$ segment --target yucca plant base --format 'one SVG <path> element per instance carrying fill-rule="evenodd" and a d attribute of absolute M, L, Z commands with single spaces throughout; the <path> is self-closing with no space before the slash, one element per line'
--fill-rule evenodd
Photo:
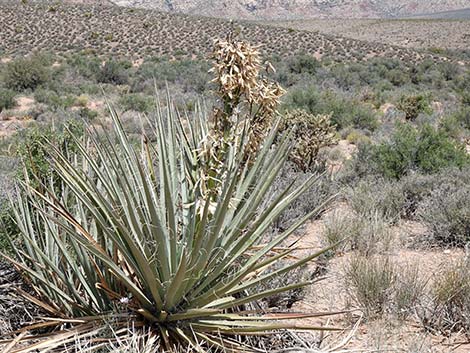
<path fill-rule="evenodd" d="M 38 324 L 25 328 L 22 332 L 48 328 L 50 333 L 41 339 L 24 333 L 14 342 L 22 345 L 20 351 L 63 346 L 80 338 L 95 336 L 112 326 L 115 335 L 125 335 L 128 327 L 149 329 L 159 338 L 162 351 L 174 350 L 186 346 L 202 352 L 214 346 L 238 351 L 244 347 L 240 340 L 228 338 L 264 333 L 279 329 L 316 329 L 298 320 L 315 314 L 280 314 L 253 311 L 249 304 L 262 298 L 311 284 L 304 282 L 261 292 L 252 290 L 276 276 L 282 276 L 317 257 L 320 253 L 295 261 L 286 262 L 284 267 L 271 270 L 271 266 L 287 258 L 295 249 L 272 251 L 293 233 L 302 223 L 320 210 L 324 205 L 299 219 L 292 227 L 266 243 L 261 243 L 265 232 L 285 208 L 317 180 L 314 176 L 298 188 L 292 186 L 279 195 L 263 210 L 260 206 L 288 155 L 289 140 L 286 136 L 274 144 L 276 129 L 272 129 L 257 153 L 247 156 L 249 133 L 248 126 L 235 138 L 224 144 L 223 159 L 218 168 L 209 168 L 212 156 L 221 154 L 207 153 L 211 131 L 206 115 L 200 112 L 190 119 L 183 119 L 170 107 L 163 112 L 158 110 L 151 123 L 153 136 L 142 136 L 140 148 L 130 142 L 116 114 L 111 110 L 113 132 L 102 136 L 90 128 L 85 140 L 77 141 L 79 155 L 69 156 L 48 145 L 52 170 L 60 176 L 60 188 L 49 186 L 46 181 L 40 191 L 26 182 L 22 185 L 13 204 L 24 247 L 17 251 L 16 258 L 5 257 L 24 273 L 37 295 L 25 295 L 48 312 L 50 318 L 38 320 Z"/>

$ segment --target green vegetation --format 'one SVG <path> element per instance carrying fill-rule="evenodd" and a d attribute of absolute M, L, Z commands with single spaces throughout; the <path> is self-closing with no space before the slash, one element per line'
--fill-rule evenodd
<path fill-rule="evenodd" d="M 33 90 L 39 86 L 46 83 L 50 80 L 50 71 L 46 64 L 45 59 L 40 57 L 36 57 L 32 57 L 27 59 L 17 59 L 12 62 L 7 64 L 3 73 L 3 77 L 4 85 L 8 88 L 20 92 L 28 89 Z"/>
<path fill-rule="evenodd" d="M 101 331 L 99 339 L 108 337 L 101 313 L 113 313 L 118 328 L 135 319 L 159 330 L 153 342 L 158 351 L 175 343 L 190 349 L 197 339 L 207 351 L 213 343 L 226 346 L 230 333 L 240 333 L 255 321 L 258 329 L 275 327 L 262 315 L 245 316 L 252 310 L 291 309 L 297 300 L 312 300 L 310 292 L 302 287 L 320 276 L 337 277 L 352 294 L 344 301 L 363 311 L 367 320 L 419 317 L 426 329 L 446 331 L 466 330 L 464 300 L 443 300 L 433 285 L 450 288 L 448 293 L 467 292 L 455 282 L 459 275 L 444 281 L 413 260 L 410 269 L 392 260 L 399 255 L 443 247 L 461 253 L 470 240 L 470 160 L 468 149 L 470 138 L 469 98 L 470 78 L 468 66 L 426 60 L 409 62 L 384 57 L 329 59 L 318 60 L 306 54 L 272 57 L 276 72 L 263 63 L 266 58 L 236 56 L 237 68 L 228 75 L 223 57 L 229 54 L 218 41 L 215 69 L 209 72 L 210 63 L 199 58 L 188 59 L 187 52 L 132 61 L 119 57 L 96 57 L 90 49 L 87 54 L 39 55 L 0 64 L 0 116 L 5 135 L 1 137 L 0 251 L 11 253 L 10 238 L 23 256 L 20 263 L 37 292 L 33 294 L 52 309 L 48 316 L 89 317 L 87 324 L 67 323 L 70 335 L 84 335 L 91 326 Z M 253 339 L 235 335 L 229 342 L 237 351 L 243 344 L 264 347 L 265 337 Z M 12 194 L 14 174 L 25 182 L 12 210 L 4 196 Z M 319 238 L 330 249 L 317 258 L 313 251 Z M 307 263 L 291 249 L 300 244 L 311 261 Z M 323 201 L 332 198 L 336 200 L 323 215 Z M 116 40 L 103 31 L 95 37 Z M 223 335 L 212 331 L 213 325 L 224 328 Z M 313 222 L 302 228 L 300 222 L 308 219 Z M 36 269 L 29 258 L 38 258 Z M 273 82 L 281 81 L 287 92 Z M 343 261 L 344 269 L 333 268 Z"/>
<path fill-rule="evenodd" d="M 357 170 L 369 169 L 369 172 L 375 173 L 390 178 L 398 179 L 411 172 L 416 171 L 424 173 L 435 173 L 445 168 L 454 167 L 463 167 L 470 164 L 470 158 L 466 152 L 464 146 L 451 138 L 441 129 L 437 129 L 428 124 L 418 127 L 406 123 L 397 125 L 389 140 L 384 141 L 377 144 L 369 143 L 362 145 L 355 160 Z"/>
<path fill-rule="evenodd" d="M 15 107 L 16 105 L 15 96 L 15 92 L 11 90 L 5 89 L 0 89 L 0 112 L 4 110 L 10 109 Z"/>
<path fill-rule="evenodd" d="M 420 319 L 427 330 L 442 332 L 445 334 L 449 334 L 458 330 L 464 330 L 466 331 L 470 329 L 470 306 L 469 265 L 468 260 L 456 263 L 449 266 L 439 273 L 431 289 L 431 293 L 432 303 L 427 307 L 420 310 Z"/>
<path fill-rule="evenodd" d="M 414 120 L 422 113 L 430 113 L 431 111 L 428 101 L 426 97 L 422 95 L 414 95 L 412 96 L 405 96 L 401 97 L 399 101 L 397 106 L 399 110 L 404 111 L 406 120 Z"/>
<path fill-rule="evenodd" d="M 304 111 L 298 110 L 294 110 L 285 114 L 279 131 L 287 131 L 293 128 L 294 132 L 293 138 L 295 142 L 295 146 L 292 151 L 289 158 L 293 162 L 302 170 L 313 170 L 317 165 L 318 161 L 317 157 L 321 148 L 332 145 L 336 142 L 336 131 L 335 127 L 331 122 L 330 116 L 324 115 L 319 115 L 315 116 Z"/>
<path fill-rule="evenodd" d="M 30 337 L 31 346 L 22 349 L 36 349 L 38 338 L 49 348 L 78 344 L 83 338 L 106 333 L 110 327 L 124 337 L 129 324 L 149 329 L 158 336 L 158 351 L 177 351 L 197 348 L 201 353 L 221 346 L 240 351 L 251 345 L 242 338 L 249 333 L 260 334 L 281 329 L 317 329 L 312 325 L 284 322 L 284 318 L 302 320 L 303 314 L 281 316 L 276 320 L 268 313 L 253 313 L 251 303 L 281 293 L 302 288 L 313 282 L 308 280 L 262 291 L 253 290 L 302 266 L 321 255 L 324 250 L 288 262 L 294 248 L 275 254 L 276 249 L 307 220 L 322 210 L 326 200 L 297 219 L 287 228 L 266 241 L 264 237 L 273 222 L 297 199 L 318 181 L 318 177 L 313 174 L 297 186 L 291 184 L 260 208 L 287 159 L 291 141 L 288 133 L 279 138 L 275 116 L 282 88 L 258 76 L 259 66 L 256 51 L 244 43 L 219 41 L 215 53 L 215 72 L 218 89 L 217 119 L 210 120 L 204 109 L 188 119 L 180 116 L 169 101 L 164 114 L 158 109 L 149 121 L 149 129 L 137 145 L 130 139 L 117 115 L 110 109 L 113 130 L 100 132 L 89 128 L 83 138 L 70 127 L 59 134 L 45 137 L 33 131 L 20 153 L 26 165 L 23 183 L 13 205 L 15 219 L 24 248 L 15 250 L 15 258 L 5 257 L 21 269 L 35 288 L 38 300 L 50 316 L 72 318 L 66 333 L 60 331 Z M 228 73 L 233 72 L 233 65 L 238 65 L 240 71 L 233 81 L 226 80 Z M 233 111 L 240 113 L 240 124 L 232 123 Z M 257 110 L 247 109 L 248 103 L 256 104 Z M 226 52 L 234 60 L 222 61 Z"/>
<path fill-rule="evenodd" d="M 139 112 L 146 112 L 150 111 L 153 107 L 154 103 L 154 98 L 138 94 L 126 94 L 119 99 L 118 103 L 120 107 L 124 110 L 131 110 Z"/>

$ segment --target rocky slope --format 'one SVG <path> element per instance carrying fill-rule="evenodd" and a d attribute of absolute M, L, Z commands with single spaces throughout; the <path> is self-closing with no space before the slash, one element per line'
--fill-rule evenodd
<path fill-rule="evenodd" d="M 335 17 L 346 18 L 391 18 L 409 16 L 420 14 L 457 10 L 470 7 L 470 0 L 343 0 L 111 0 L 116 4 L 124 6 L 132 6 L 157 9 L 167 11 L 210 16 L 250 19 L 290 19 Z"/>

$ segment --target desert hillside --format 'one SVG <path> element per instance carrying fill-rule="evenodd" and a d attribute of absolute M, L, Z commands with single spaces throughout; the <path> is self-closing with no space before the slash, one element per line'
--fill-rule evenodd
<path fill-rule="evenodd" d="M 229 0 L 212 1 L 208 0 L 192 0 L 188 1 L 176 0 L 115 0 L 114 3 L 124 6 L 131 6 L 157 9 L 167 11 L 210 16 L 250 19 L 290 19 L 336 17 L 345 18 L 391 18 L 446 11 L 459 10 L 470 6 L 467 0 L 431 0 L 427 1 L 399 0 L 237 0 L 233 1 Z"/>
<path fill-rule="evenodd" d="M 294 30 L 290 28 L 279 28 L 247 22 L 231 23 L 226 20 L 166 13 L 161 11 L 126 8 L 106 5 L 73 5 L 23 4 L 19 7 L 16 3 L 0 2 L 0 6 L 2 30 L 0 34 L 0 53 L 9 56 L 23 55 L 36 51 L 45 51 L 65 53 L 85 52 L 89 54 L 110 55 L 138 59 L 146 56 L 181 55 L 190 57 L 207 55 L 215 38 L 223 36 L 231 30 L 238 31 L 241 37 L 256 45 L 261 45 L 262 52 L 267 55 L 282 55 L 305 52 L 318 59 L 329 58 L 336 61 L 349 60 L 361 60 L 374 57 L 382 57 L 395 58 L 413 62 L 425 59 L 446 60 L 441 56 L 408 48 L 403 48 L 388 44 L 374 43 L 314 32 Z"/>
<path fill-rule="evenodd" d="M 364 41 L 386 43 L 393 45 L 410 48 L 427 48 L 438 52 L 440 49 L 467 50 L 470 46 L 470 21 L 464 17 L 470 18 L 470 11 L 460 10 L 462 11 L 440 13 L 428 16 L 431 18 L 395 19 L 320 19 L 276 21 L 262 21 L 275 26 L 321 33 L 332 35 L 337 35 Z M 436 18 L 432 16 L 442 16 Z"/>

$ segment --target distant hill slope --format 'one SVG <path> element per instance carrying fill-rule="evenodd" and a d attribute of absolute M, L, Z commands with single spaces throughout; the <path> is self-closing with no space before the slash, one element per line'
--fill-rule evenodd
<path fill-rule="evenodd" d="M 304 52 L 319 58 L 327 57 L 336 60 L 361 60 L 378 56 L 414 61 L 426 58 L 442 60 L 441 56 L 433 56 L 424 52 L 384 44 L 372 43 L 324 34 L 317 32 L 300 31 L 245 22 L 233 24 L 226 20 L 170 14 L 162 12 L 112 6 L 67 5 L 25 4 L 0 0 L 0 55 L 12 56 L 29 54 L 34 51 L 47 51 L 69 53 L 85 51 L 91 53 L 138 58 L 149 56 L 176 55 L 188 56 L 207 55 L 211 48 L 213 39 L 223 37 L 234 27 L 239 32 L 241 37 L 254 44 L 262 44 L 262 51 L 268 55 L 288 55 L 294 53 Z"/>
<path fill-rule="evenodd" d="M 403 47 L 439 50 L 444 49 L 469 51 L 470 47 L 470 20 L 459 19 L 458 15 L 462 16 L 466 14 L 470 15 L 470 11 L 455 11 L 457 12 L 436 14 L 436 19 L 429 19 L 422 17 L 402 19 L 316 19 L 281 21 L 262 21 L 275 26 L 342 36 L 365 41 L 386 43 Z M 443 17 L 448 14 L 448 19 Z"/>
<path fill-rule="evenodd" d="M 392 18 L 410 16 L 419 14 L 458 10 L 469 7 L 469 0 L 111 0 L 117 4 L 123 6 L 130 6 L 156 9 L 165 11 L 178 12 L 216 17 L 225 17 L 241 19 L 297 19 L 330 17 L 351 18 Z"/>
<path fill-rule="evenodd" d="M 466 9 L 457 10 L 453 11 L 448 11 L 433 13 L 422 14 L 411 16 L 410 17 L 410 18 L 433 19 L 437 19 L 460 20 L 470 20 L 470 8 L 466 8 Z M 468 4 L 469 6 L 470 4 L 470 0 Z"/>

